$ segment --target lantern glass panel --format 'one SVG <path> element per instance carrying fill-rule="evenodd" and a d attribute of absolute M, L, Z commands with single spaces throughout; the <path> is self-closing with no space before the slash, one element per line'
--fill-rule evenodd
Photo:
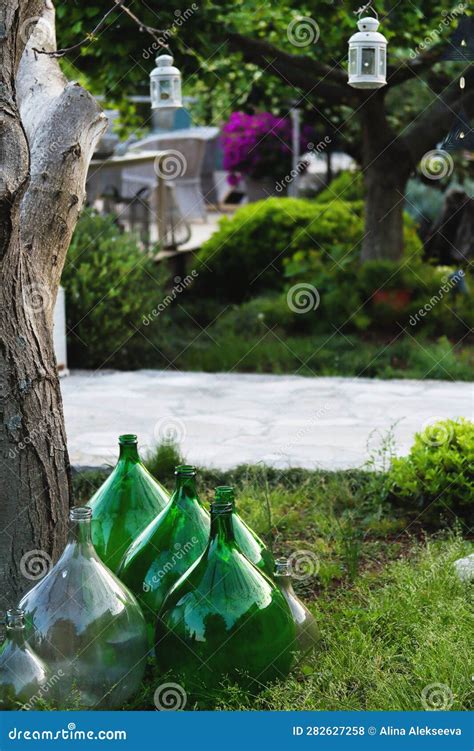
<path fill-rule="evenodd" d="M 349 58 L 349 71 L 351 75 L 356 75 L 357 73 L 357 48 L 354 47 L 350 49 Z"/>
<path fill-rule="evenodd" d="M 362 75 L 375 75 L 375 48 L 362 48 L 362 64 L 361 71 Z"/>
<path fill-rule="evenodd" d="M 380 49 L 379 47 L 379 74 L 380 76 L 384 76 L 386 71 L 386 49 L 381 47 Z"/>
<path fill-rule="evenodd" d="M 166 101 L 171 99 L 171 81 L 168 79 L 164 79 L 159 82 L 160 90 L 160 101 Z"/>

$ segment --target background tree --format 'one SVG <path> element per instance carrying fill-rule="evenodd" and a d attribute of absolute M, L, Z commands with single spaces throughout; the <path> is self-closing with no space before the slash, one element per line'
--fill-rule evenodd
<path fill-rule="evenodd" d="M 258 87 L 262 106 L 277 108 L 285 113 L 296 93 L 317 123 L 318 129 L 336 139 L 339 146 L 358 159 L 364 172 L 366 192 L 366 229 L 361 258 L 400 258 L 403 247 L 403 208 L 406 183 L 423 156 L 445 136 L 461 106 L 474 115 L 474 81 L 472 65 L 440 62 L 465 3 L 423 1 L 403 4 L 392 0 L 379 0 L 375 3 L 389 46 L 388 85 L 379 91 L 358 91 L 347 86 L 347 41 L 356 28 L 355 11 L 360 4 L 315 0 L 295 8 L 286 0 L 257 5 L 249 0 L 206 0 L 178 27 L 179 3 L 167 0 L 160 4 L 160 23 L 169 33 L 163 37 L 178 55 L 188 90 L 204 99 L 200 112 L 217 125 L 232 109 L 243 108 Z M 110 97 L 118 94 L 119 80 L 122 93 L 146 93 L 153 48 L 123 14 L 111 18 L 106 43 L 86 45 L 73 63 Z M 60 2 L 62 28 L 66 39 L 91 24 L 81 7 L 71 8 Z M 148 23 L 157 23 L 155 15 L 148 5 L 143 11 Z M 457 81 L 462 70 L 466 78 L 466 88 L 461 92 Z M 95 2 L 97 11 L 110 7 L 108 1 Z"/>

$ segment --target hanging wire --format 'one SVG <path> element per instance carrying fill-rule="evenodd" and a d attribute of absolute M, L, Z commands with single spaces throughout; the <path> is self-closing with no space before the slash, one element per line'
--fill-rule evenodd
<path fill-rule="evenodd" d="M 377 20 L 378 18 L 378 14 L 374 7 L 373 6 L 372 2 L 368 2 L 368 3 L 362 6 L 355 11 L 354 10 L 354 14 L 359 16 L 359 18 L 365 13 L 369 10 L 371 10 L 374 14 Z"/>

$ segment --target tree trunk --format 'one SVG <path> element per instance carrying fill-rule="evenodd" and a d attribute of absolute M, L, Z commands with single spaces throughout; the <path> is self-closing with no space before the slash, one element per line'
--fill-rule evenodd
<path fill-rule="evenodd" d="M 365 94 L 365 104 L 360 111 L 363 136 L 362 140 L 363 168 L 366 192 L 365 213 L 365 230 L 361 255 L 361 262 L 379 259 L 399 260 L 403 252 L 403 219 L 404 199 L 406 184 L 412 168 L 411 156 L 403 141 L 393 133 L 386 119 L 383 92 Z"/>
<path fill-rule="evenodd" d="M 32 49 L 55 49 L 54 11 L 50 0 L 0 0 L 0 18 L 5 19 L 6 44 L 0 45 L 0 152 L 2 175 L 0 186 L 0 495 L 1 503 L 0 544 L 1 606 L 14 605 L 22 592 L 29 588 L 59 555 L 65 543 L 70 491 L 70 476 L 61 396 L 52 339 L 53 311 L 67 249 L 84 199 L 87 168 L 96 143 L 106 124 L 94 99 L 80 87 L 65 80 L 56 61 Z"/>

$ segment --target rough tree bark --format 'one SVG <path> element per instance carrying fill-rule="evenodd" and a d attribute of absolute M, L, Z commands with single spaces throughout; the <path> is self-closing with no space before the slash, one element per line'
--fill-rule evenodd
<path fill-rule="evenodd" d="M 66 254 L 85 195 L 85 181 L 89 162 L 98 139 L 106 126 L 105 118 L 95 100 L 77 84 L 67 82 L 54 59 L 34 52 L 34 48 L 55 50 L 54 9 L 50 0 L 0 0 L 0 35 L 0 341 L 0 543 L 1 605 L 14 604 L 19 595 L 32 584 L 32 579 L 49 560 L 57 557 L 64 546 L 70 495 L 70 474 L 61 396 L 52 339 L 53 311 Z"/>
<path fill-rule="evenodd" d="M 366 191 L 365 229 L 361 253 L 361 261 L 380 259 L 398 260 L 403 252 L 403 216 L 405 188 L 410 174 L 414 167 L 410 153 L 403 139 L 399 139 L 388 124 L 385 110 L 384 93 L 383 89 L 366 96 L 359 114 L 362 131 L 362 166 Z"/>

